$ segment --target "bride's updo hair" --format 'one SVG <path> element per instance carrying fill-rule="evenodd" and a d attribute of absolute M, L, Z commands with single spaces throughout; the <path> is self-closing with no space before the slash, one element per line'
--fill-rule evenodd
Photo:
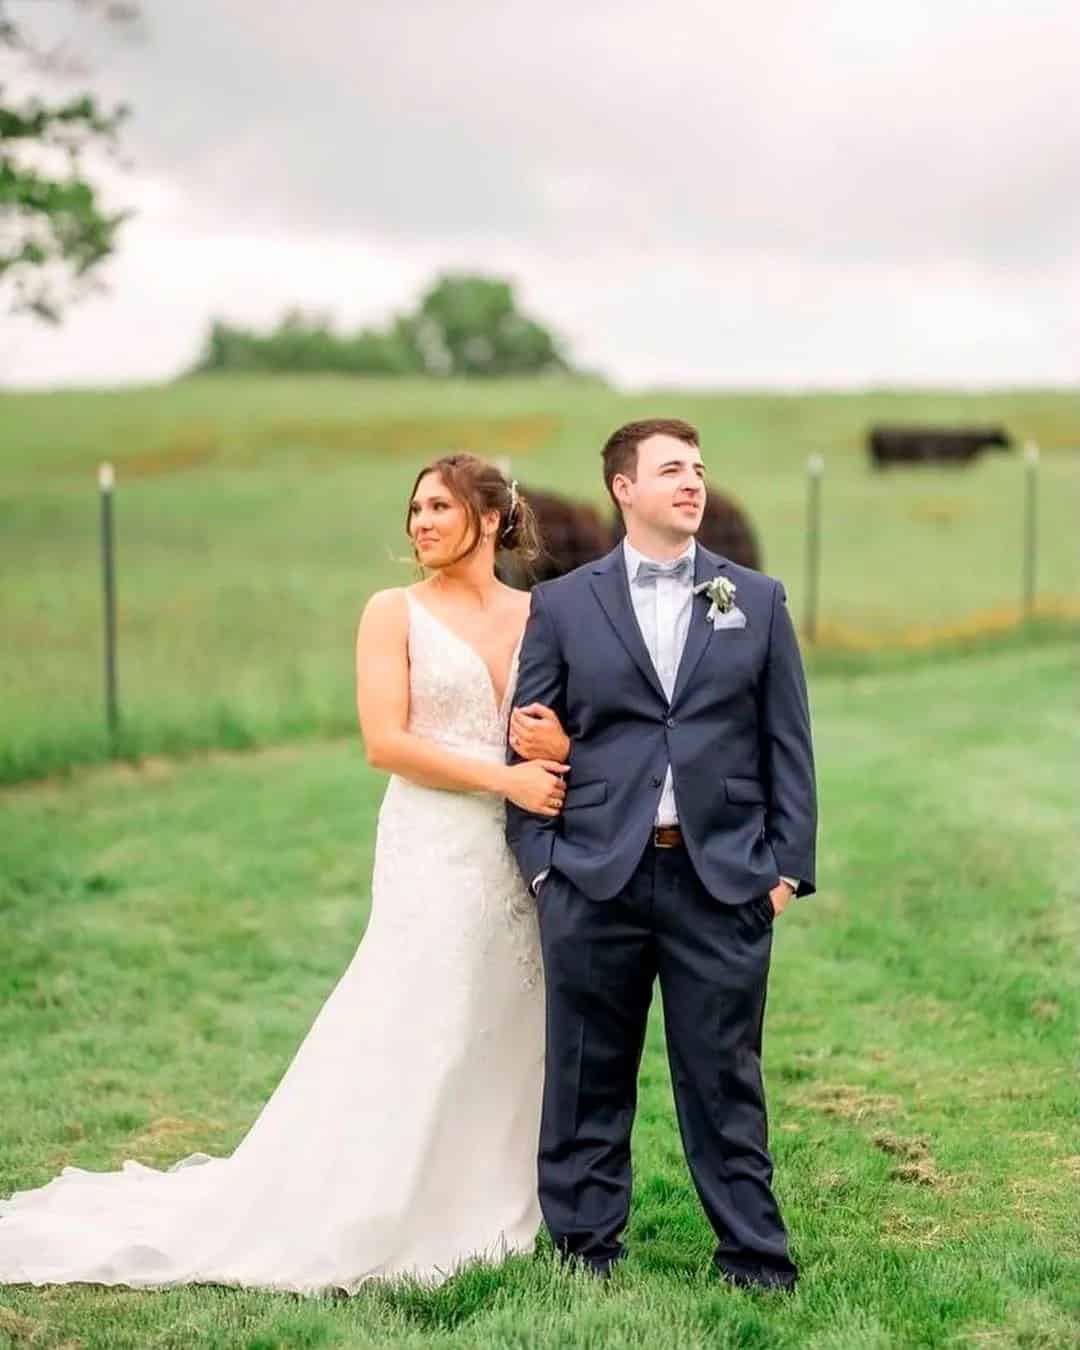
<path fill-rule="evenodd" d="M 463 506 L 468 520 L 466 542 L 452 562 L 460 562 L 475 553 L 480 546 L 483 536 L 482 515 L 497 511 L 500 516 L 494 537 L 497 551 L 511 554 L 523 563 L 534 562 L 543 552 L 535 516 L 528 502 L 518 489 L 516 483 L 508 481 L 495 465 L 469 453 L 461 452 L 442 457 L 420 470 L 410 492 L 406 518 L 406 532 L 410 533 L 412 502 L 419 484 L 427 474 L 438 474 L 451 496 Z"/>

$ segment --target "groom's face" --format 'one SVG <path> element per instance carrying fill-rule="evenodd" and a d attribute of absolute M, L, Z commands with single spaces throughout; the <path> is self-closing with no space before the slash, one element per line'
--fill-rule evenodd
<path fill-rule="evenodd" d="M 671 436 L 658 434 L 639 442 L 635 477 L 622 480 L 619 497 L 628 521 L 632 519 L 649 529 L 671 536 L 688 538 L 697 532 L 701 524 L 706 498 L 705 467 L 698 447 Z"/>

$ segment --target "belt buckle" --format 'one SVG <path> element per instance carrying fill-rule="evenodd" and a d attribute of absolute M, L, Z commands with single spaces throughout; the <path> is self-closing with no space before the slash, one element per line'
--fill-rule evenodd
<path fill-rule="evenodd" d="M 660 849 L 670 849 L 678 847 L 678 841 L 679 826 L 653 826 L 653 846 Z"/>

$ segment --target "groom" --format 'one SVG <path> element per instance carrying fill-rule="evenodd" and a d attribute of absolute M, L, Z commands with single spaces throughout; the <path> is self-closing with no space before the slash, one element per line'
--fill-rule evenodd
<path fill-rule="evenodd" d="M 547 1059 L 539 1159 L 539 1191 L 544 1217 L 558 1251 L 605 1275 L 622 1255 L 631 1191 L 630 1141 L 638 1072 L 653 985 L 658 976 L 678 1119 L 692 1177 L 718 1240 L 714 1261 L 722 1275 L 737 1284 L 791 1287 L 798 1277 L 773 1191 L 760 1058 L 773 922 L 793 896 L 813 893 L 816 811 L 811 733 L 802 663 L 781 583 L 715 555 L 696 543 L 706 496 L 698 434 L 684 421 L 661 419 L 626 424 L 610 437 L 603 451 L 604 479 L 626 525 L 626 539 L 602 560 L 535 588 L 521 655 L 510 755 L 528 754 L 529 725 L 549 707 L 560 717 L 573 744 L 564 810 L 556 819 L 534 816 L 508 803 L 507 834 L 523 875 L 537 895 L 547 990 Z"/>

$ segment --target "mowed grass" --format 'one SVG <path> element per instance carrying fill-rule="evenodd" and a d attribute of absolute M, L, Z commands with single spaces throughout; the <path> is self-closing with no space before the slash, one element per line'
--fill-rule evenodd
<path fill-rule="evenodd" d="M 778 1347 L 793 1350 L 890 1350 L 894 1347 L 1064 1347 L 1080 1345 L 1079 856 L 1074 825 L 1080 740 L 1076 646 L 1052 643 L 900 669 L 814 678 L 812 688 L 822 807 L 819 896 L 796 904 L 778 923 L 765 1043 L 777 1185 L 804 1277 L 793 1298 L 730 1291 L 709 1274 L 711 1239 L 682 1160 L 658 1018 L 650 1029 L 635 1136 L 636 1187 L 627 1266 L 605 1287 L 560 1272 L 547 1254 L 465 1272 L 437 1291 L 370 1288 L 351 1301 L 308 1300 L 231 1290 L 0 1289 L 0 1344 L 40 1347 L 559 1347 Z M 375 812 L 383 785 L 352 741 L 86 771 L 69 782 L 10 788 L 3 795 L 0 1005 L 0 1193 L 45 1182 L 64 1163 L 108 1169 L 130 1156 L 161 1166 L 196 1148 L 225 1154 L 241 1139 L 349 958 L 365 921 Z"/>
<path fill-rule="evenodd" d="M 867 466 L 863 435 L 873 420 L 1003 423 L 1019 443 L 1031 437 L 1041 444 L 1038 590 L 1045 615 L 1080 614 L 1080 566 L 1074 540 L 1080 480 L 1080 397 L 1071 392 L 971 395 L 937 393 L 821 395 L 621 394 L 598 383 L 572 380 L 480 383 L 253 377 L 196 379 L 134 390 L 0 395 L 0 577 L 3 587 L 0 663 L 0 782 L 38 776 L 109 755 L 103 712 L 103 656 L 96 468 L 106 458 L 117 465 L 121 752 L 130 755 L 252 745 L 348 730 L 352 723 L 352 647 L 358 614 L 372 590 L 413 578 L 403 527 L 406 495 L 417 467 L 448 448 L 509 457 L 520 480 L 605 505 L 598 452 L 609 431 L 626 419 L 660 413 L 682 415 L 699 425 L 712 480 L 744 505 L 760 533 L 766 569 L 786 581 L 797 620 L 804 613 L 805 465 L 810 452 L 826 457 L 820 636 L 824 648 L 890 645 L 1001 628 L 1016 621 L 1021 592 L 1022 463 L 1018 454 L 987 454 L 971 468 L 874 473 Z"/>

